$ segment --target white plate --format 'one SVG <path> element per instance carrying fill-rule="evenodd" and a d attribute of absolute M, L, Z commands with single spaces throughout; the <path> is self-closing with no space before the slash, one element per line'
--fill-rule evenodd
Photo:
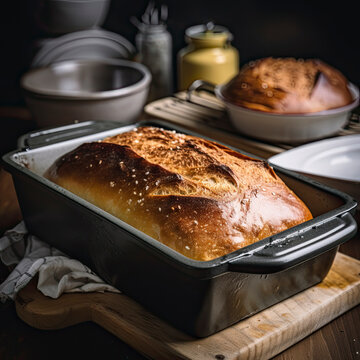
<path fill-rule="evenodd" d="M 95 59 L 111 58 L 122 59 L 131 59 L 135 53 L 135 47 L 125 38 L 118 34 L 100 29 L 93 29 L 74 32 L 52 39 L 46 41 L 36 54 L 31 65 L 32 68 L 47 66 L 53 63 L 68 60 Z"/>
<path fill-rule="evenodd" d="M 289 150 L 274 156 L 268 159 L 270 163 L 287 169 L 307 174 L 321 176 L 334 179 L 360 182 L 360 134 L 358 135 L 352 135 L 344 136 L 318 141 Z"/>

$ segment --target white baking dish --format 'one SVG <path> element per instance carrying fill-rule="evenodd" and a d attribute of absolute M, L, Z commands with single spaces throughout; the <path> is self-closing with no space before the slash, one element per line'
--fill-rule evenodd
<path fill-rule="evenodd" d="M 223 97 L 222 92 L 225 84 L 215 86 L 201 80 L 196 80 L 189 88 L 188 100 L 191 98 L 191 93 L 196 90 L 209 90 L 215 93 L 216 97 L 224 104 L 230 119 L 235 129 L 241 133 L 264 141 L 286 143 L 292 144 L 308 142 L 333 135 L 340 131 L 347 123 L 352 110 L 359 105 L 359 88 L 353 84 L 349 83 L 348 87 L 353 97 L 353 102 L 345 106 L 338 108 L 324 111 L 302 114 L 278 114 L 249 109 L 230 103 Z"/>

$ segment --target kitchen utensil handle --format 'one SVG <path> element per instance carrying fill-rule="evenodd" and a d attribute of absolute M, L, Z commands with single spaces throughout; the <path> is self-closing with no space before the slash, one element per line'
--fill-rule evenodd
<path fill-rule="evenodd" d="M 21 136 L 18 140 L 18 148 L 22 150 L 27 150 L 36 148 L 41 146 L 53 144 L 75 138 L 80 136 L 84 136 L 94 134 L 98 132 L 114 129 L 119 126 L 119 123 L 110 121 L 86 121 L 62 126 L 34 131 Z"/>
<path fill-rule="evenodd" d="M 196 91 L 202 90 L 207 92 L 213 95 L 215 95 L 215 89 L 216 85 L 212 83 L 202 80 L 196 80 L 188 87 L 186 99 L 189 102 L 193 102 L 192 99 L 192 94 Z"/>
<path fill-rule="evenodd" d="M 276 240 L 258 251 L 241 254 L 236 258 L 229 261 L 229 271 L 247 273 L 268 274 L 281 271 L 299 264 L 305 261 L 320 255 L 333 248 L 340 245 L 351 238 L 357 232 L 357 225 L 354 219 L 350 213 L 346 213 L 341 216 L 333 218 L 318 225 L 311 227 L 299 232 L 295 235 Z"/>

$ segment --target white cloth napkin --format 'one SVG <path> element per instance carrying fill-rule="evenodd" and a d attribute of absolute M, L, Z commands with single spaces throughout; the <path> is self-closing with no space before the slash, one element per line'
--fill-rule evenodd
<path fill-rule="evenodd" d="M 17 265 L 5 281 L 0 286 L 0 300 L 3 302 L 9 299 L 14 300 L 18 292 L 29 283 L 34 276 L 38 273 L 38 281 L 37 288 L 45 295 L 53 298 L 57 298 L 64 292 L 102 292 L 106 291 L 119 293 L 120 291 L 106 283 L 86 266 L 77 260 L 71 259 L 66 255 L 57 249 L 41 241 L 35 236 L 28 233 L 24 222 L 20 222 L 14 229 L 8 230 L 0 240 L 0 259 L 6 265 Z"/>

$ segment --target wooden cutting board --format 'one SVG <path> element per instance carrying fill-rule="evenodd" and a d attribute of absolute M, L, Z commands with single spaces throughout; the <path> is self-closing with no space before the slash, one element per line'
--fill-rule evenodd
<path fill-rule="evenodd" d="M 179 331 L 148 312 L 141 306 L 123 294 L 101 293 L 73 294 L 63 294 L 59 299 L 51 299 L 38 292 L 35 279 L 17 295 L 16 309 L 20 318 L 33 327 L 47 330 L 64 328 L 81 322 L 92 321 L 103 327 L 127 343 L 138 351 L 154 359 L 258 359 L 269 359 L 294 344 L 356 305 L 360 303 L 360 261 L 342 254 L 338 253 L 329 273 L 323 282 L 230 327 L 207 338 L 196 339 Z"/>

